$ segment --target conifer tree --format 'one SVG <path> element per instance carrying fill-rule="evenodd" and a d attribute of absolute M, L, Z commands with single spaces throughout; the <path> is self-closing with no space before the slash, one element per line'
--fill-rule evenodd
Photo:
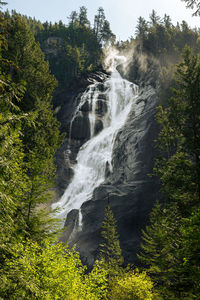
<path fill-rule="evenodd" d="M 104 9 L 101 7 L 99 7 L 97 15 L 95 15 L 94 20 L 94 32 L 95 34 L 99 41 L 100 39 L 101 41 L 101 32 L 106 18 L 105 17 Z"/>
<path fill-rule="evenodd" d="M 200 199 L 200 103 L 199 95 L 200 89 L 200 55 L 194 55 L 190 48 L 185 48 L 183 55 L 183 61 L 177 66 L 176 77 L 176 88 L 173 89 L 174 95 L 169 101 L 169 106 L 165 109 L 160 108 L 157 119 L 162 129 L 158 138 L 158 143 L 163 155 L 164 151 L 167 155 L 157 160 L 155 167 L 155 174 L 160 177 L 162 185 L 163 205 L 154 207 L 151 217 L 151 223 L 146 229 L 143 235 L 144 242 L 142 246 L 143 252 L 140 257 L 145 264 L 148 265 L 154 279 L 162 288 L 162 293 L 167 295 L 168 298 L 182 299 L 186 298 L 193 299 L 200 293 L 199 278 L 200 280 L 200 270 L 198 264 L 200 258 L 198 250 L 198 245 L 200 241 L 199 217 Z"/>
<path fill-rule="evenodd" d="M 21 80 L 17 83 L 14 82 L 7 71 L 14 68 L 14 65 L 11 61 L 3 59 L 2 52 L 8 49 L 6 34 L 6 29 L 5 20 L 2 15 L 0 18 L 1 31 L 0 36 L 0 254 L 0 268 L 3 266 L 5 257 L 10 255 L 12 251 L 12 247 L 11 245 L 17 241 L 17 233 L 20 226 L 24 226 L 22 217 L 16 218 L 16 215 L 19 208 L 18 204 L 22 199 L 24 192 L 28 190 L 26 170 L 24 162 L 24 152 L 22 140 L 22 123 L 31 120 L 30 116 L 19 109 L 18 105 L 25 93 L 25 82 Z"/>
<path fill-rule="evenodd" d="M 155 10 L 153 9 L 151 14 L 150 15 L 151 24 L 154 26 L 158 24 L 159 24 L 160 20 L 160 18 L 157 14 Z"/>
<path fill-rule="evenodd" d="M 51 94 L 55 85 L 55 79 L 49 72 L 48 63 L 44 61 L 44 56 L 34 38 L 24 19 L 15 13 L 13 17 L 6 15 L 7 21 L 5 28 L 6 34 L 2 33 L 0 37 L 4 42 L 0 46 L 0 58 L 1 62 L 0 71 L 0 148 L 0 166 L 1 180 L 0 184 L 1 210 L 0 220 L 2 232 L 1 237 L 1 244 L 4 248 L 5 253 L 10 250 L 9 243 L 22 237 L 28 237 L 42 242 L 45 237 L 54 232 L 53 228 L 52 219 L 48 217 L 48 212 L 43 205 L 53 197 L 49 190 L 52 189 L 55 172 L 54 155 L 62 139 L 59 133 L 59 124 L 54 116 L 51 105 Z M 6 236 L 7 246 L 3 241 Z"/>
<path fill-rule="evenodd" d="M 112 289 L 116 282 L 118 278 L 123 272 L 122 265 L 124 260 L 122 255 L 122 251 L 120 247 L 119 236 L 117 232 L 116 223 L 113 213 L 109 204 L 105 209 L 105 215 L 101 230 L 102 243 L 100 245 L 99 260 L 95 261 L 94 269 L 99 270 L 100 274 L 104 275 L 106 279 L 105 284 L 106 282 L 106 287 L 105 291 L 109 300 L 112 292 Z"/>
<path fill-rule="evenodd" d="M 136 27 L 136 33 L 135 31 L 137 38 L 139 38 L 143 39 L 147 33 L 148 28 L 148 24 L 144 18 L 140 16 L 138 19 L 138 23 Z"/>
<path fill-rule="evenodd" d="M 105 210 L 105 217 L 102 226 L 101 234 L 103 241 L 103 242 L 100 246 L 100 255 L 101 259 L 104 259 L 108 266 L 112 268 L 120 267 L 123 263 L 122 251 L 120 247 L 119 236 L 117 232 L 116 225 L 116 221 L 115 219 L 112 211 L 110 205 L 108 205 Z"/>
<path fill-rule="evenodd" d="M 200 15 L 200 1 L 196 0 L 181 0 L 185 2 L 186 2 L 187 6 L 187 8 L 190 8 L 195 10 L 196 11 L 192 14 L 195 16 Z"/>
<path fill-rule="evenodd" d="M 83 7 L 80 7 L 80 10 L 78 18 L 79 22 L 79 26 L 89 26 L 90 24 L 90 23 L 87 17 L 87 8 L 85 6 L 81 6 Z"/>
<path fill-rule="evenodd" d="M 104 11 L 105 10 L 101 7 L 99 7 L 97 14 L 94 18 L 94 32 L 99 43 L 105 42 L 103 43 L 107 44 L 109 42 L 113 43 L 116 37 L 115 36 L 112 32 L 110 28 L 110 24 L 106 19 Z"/>

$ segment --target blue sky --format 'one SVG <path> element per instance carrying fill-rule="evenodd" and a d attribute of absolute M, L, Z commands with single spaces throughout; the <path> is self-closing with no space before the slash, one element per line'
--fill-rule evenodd
<path fill-rule="evenodd" d="M 80 6 L 86 6 L 88 10 L 88 17 L 92 24 L 93 23 L 93 19 L 98 7 L 102 6 L 104 8 L 106 17 L 110 23 L 112 31 L 117 35 L 117 39 L 125 40 L 134 35 L 138 17 L 141 16 L 148 20 L 149 15 L 154 8 L 161 17 L 166 13 L 171 17 L 174 24 L 183 20 L 187 21 L 191 27 L 200 27 L 200 17 L 192 17 L 192 12 L 190 9 L 186 9 L 185 3 L 180 0 L 150 0 L 152 1 L 144 0 L 72 0 L 5 0 L 9 4 L 5 7 L 10 10 L 14 9 L 18 12 L 35 18 L 45 22 L 46 20 L 54 22 L 61 20 L 65 23 L 68 22 L 67 18 L 73 9 L 78 11 Z"/>

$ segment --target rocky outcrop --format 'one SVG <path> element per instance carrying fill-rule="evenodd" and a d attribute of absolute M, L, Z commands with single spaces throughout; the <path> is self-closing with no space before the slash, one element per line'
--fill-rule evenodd
<path fill-rule="evenodd" d="M 152 79 L 147 76 L 146 84 L 144 84 L 145 75 L 140 75 L 139 83 L 141 88 L 140 93 L 125 124 L 118 133 L 114 145 L 112 163 L 112 169 L 108 164 L 106 167 L 106 178 L 105 182 L 95 189 L 93 195 L 92 199 L 84 203 L 81 208 L 82 218 L 82 225 L 81 230 L 77 225 L 79 222 L 79 215 L 78 210 L 74 209 L 69 213 L 65 224 L 66 228 L 63 234 L 62 240 L 67 240 L 71 244 L 76 244 L 83 260 L 87 265 L 92 265 L 98 252 L 98 246 L 100 242 L 100 230 L 104 214 L 105 207 L 109 202 L 116 218 L 119 232 L 121 245 L 126 262 L 137 262 L 137 254 L 140 248 L 141 236 L 141 231 L 148 222 L 149 214 L 156 199 L 158 194 L 159 185 L 156 178 L 152 178 L 147 175 L 152 172 L 153 164 L 156 153 L 154 142 L 158 131 L 154 116 L 155 116 L 158 97 L 158 84 L 156 81 L 152 86 Z M 90 136 L 90 130 L 88 124 L 88 115 L 91 110 L 89 101 L 85 101 L 73 118 L 76 108 L 80 103 L 80 94 L 75 93 L 71 95 L 67 94 L 59 101 L 59 97 L 55 100 L 58 118 L 61 122 L 61 130 L 69 132 L 62 146 L 57 153 L 58 177 L 58 187 L 59 195 L 62 195 L 73 174 L 73 166 L 75 162 L 77 153 L 80 147 Z M 94 128 L 94 132 L 97 133 L 102 130 L 101 116 L 105 114 L 107 109 L 103 82 L 108 75 L 98 74 L 96 78 L 89 79 L 88 84 L 92 80 L 99 83 L 99 91 L 102 91 L 97 101 L 96 110 L 97 119 Z"/>
<path fill-rule="evenodd" d="M 99 91 L 104 92 L 104 87 L 103 83 L 108 76 L 108 73 L 99 72 L 94 73 L 90 73 L 81 78 L 69 89 L 62 88 L 57 90 L 53 98 L 54 111 L 61 124 L 60 129 L 66 136 L 62 145 L 56 154 L 57 176 L 57 191 L 58 199 L 63 194 L 73 175 L 73 167 L 76 162 L 76 157 L 80 148 L 90 137 L 90 129 L 88 115 L 91 110 L 91 107 L 88 100 L 84 103 L 76 114 L 76 110 L 80 103 L 81 97 L 90 84 L 98 83 Z M 105 99 L 102 94 L 100 99 L 98 99 L 98 113 L 102 116 L 106 111 Z M 100 119 L 97 119 L 94 130 L 96 134 L 102 130 L 102 124 Z"/>
<path fill-rule="evenodd" d="M 57 56 L 58 54 L 59 49 L 63 44 L 63 40 L 61 38 L 52 36 L 53 37 L 48 37 L 47 40 L 45 40 L 42 46 L 44 52 L 46 56 L 53 55 L 53 56 Z"/>
<path fill-rule="evenodd" d="M 83 204 L 81 210 L 83 217 L 83 224 L 82 231 L 73 237 L 73 241 L 77 246 L 85 263 L 91 265 L 98 252 L 98 247 L 100 240 L 100 229 L 104 214 L 105 207 L 109 202 L 116 218 L 119 232 L 121 245 L 126 264 L 132 262 L 136 263 L 137 259 L 136 253 L 140 250 L 141 231 L 147 223 L 149 215 L 158 193 L 158 183 L 155 178 L 151 178 L 147 175 L 152 172 L 153 163 L 156 153 L 153 142 L 157 134 L 157 126 L 154 119 L 155 111 L 156 113 L 157 95 L 156 90 L 149 85 L 141 91 L 136 103 L 137 109 L 132 111 L 124 127 L 119 131 L 114 145 L 112 165 L 113 165 L 113 170 L 107 174 L 107 178 L 104 184 L 94 190 L 93 199 Z"/>

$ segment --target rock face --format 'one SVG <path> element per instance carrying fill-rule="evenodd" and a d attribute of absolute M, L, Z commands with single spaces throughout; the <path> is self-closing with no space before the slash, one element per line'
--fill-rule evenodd
<path fill-rule="evenodd" d="M 74 240 L 85 262 L 90 265 L 93 263 L 97 253 L 100 239 L 100 229 L 104 214 L 105 207 L 109 201 L 118 225 L 118 231 L 120 235 L 121 246 L 126 263 L 137 262 L 137 254 L 140 248 L 141 236 L 141 230 L 147 223 L 148 217 L 158 193 L 158 184 L 155 178 L 151 178 L 146 175 L 152 172 L 153 163 L 155 155 L 154 143 L 153 142 L 156 137 L 157 131 L 157 127 L 154 118 L 157 99 L 156 91 L 150 86 L 142 90 L 137 102 L 141 107 L 141 113 L 138 115 L 131 113 L 125 125 L 119 132 L 116 138 L 113 153 L 113 161 L 112 159 L 113 170 L 107 177 L 105 183 L 98 187 L 94 192 L 92 200 L 87 202 L 82 205 L 83 225 L 82 232 L 77 235 Z"/>
<path fill-rule="evenodd" d="M 73 167 L 76 162 L 76 157 L 78 152 L 80 148 L 90 137 L 90 129 L 88 115 L 91 109 L 90 105 L 87 100 L 76 115 L 77 108 L 80 103 L 81 96 L 90 84 L 98 83 L 101 90 L 104 88 L 102 83 L 108 76 L 108 74 L 100 72 L 96 72 L 91 74 L 87 77 L 82 78 L 71 90 L 67 89 L 58 90 L 53 99 L 54 110 L 57 117 L 61 124 L 60 130 L 66 134 L 66 137 L 62 145 L 58 150 L 56 154 L 57 174 L 57 192 L 58 198 L 63 194 L 71 179 L 73 175 Z M 95 132 L 97 133 L 101 130 L 102 126 L 100 119 L 95 125 Z M 102 104 L 102 109 L 99 111 L 104 112 L 102 111 L 106 109 Z"/>
<path fill-rule="evenodd" d="M 151 178 L 147 175 L 152 172 L 153 163 L 156 153 L 154 142 L 158 131 L 154 116 L 155 116 L 158 98 L 157 94 L 158 90 L 154 81 L 154 86 L 143 84 L 136 102 L 137 110 L 133 109 L 130 114 L 124 126 L 119 131 L 115 140 L 112 161 L 112 170 L 106 165 L 106 178 L 105 182 L 95 189 L 93 195 L 92 199 L 84 203 L 81 208 L 82 218 L 82 226 L 81 230 L 74 231 L 75 226 L 78 222 L 79 214 L 75 209 L 69 213 L 65 225 L 67 226 L 62 239 L 68 240 L 70 244 L 76 244 L 83 260 L 87 265 L 92 265 L 98 252 L 98 246 L 100 242 L 100 230 L 104 214 L 105 207 L 109 201 L 117 222 L 121 245 L 126 263 L 136 263 L 141 240 L 141 230 L 147 224 L 149 214 L 156 199 L 158 194 L 159 185 L 156 178 Z M 80 97 L 72 97 L 73 105 L 69 103 L 63 104 L 64 108 L 59 109 L 58 115 L 61 122 L 63 131 L 68 130 L 71 136 L 66 138 L 62 146 L 57 153 L 58 175 L 58 185 L 60 196 L 69 182 L 73 174 L 72 168 L 79 148 L 90 136 L 90 131 L 88 128 L 88 114 L 90 110 L 90 105 L 88 101 L 83 105 L 76 116 L 72 119 L 72 115 L 79 103 Z M 102 95 L 102 99 L 98 99 L 96 109 L 96 113 L 99 117 L 95 123 L 94 130 L 97 133 L 102 130 L 102 125 L 101 118 L 107 109 L 105 100 Z M 101 75 L 98 80 L 100 89 L 104 89 L 103 82 L 107 76 Z"/>

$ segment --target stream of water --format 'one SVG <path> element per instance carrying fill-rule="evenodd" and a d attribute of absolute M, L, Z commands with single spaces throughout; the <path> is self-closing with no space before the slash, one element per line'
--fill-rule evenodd
<path fill-rule="evenodd" d="M 80 103 L 84 104 L 85 101 L 89 101 L 91 108 L 89 115 L 91 137 L 80 149 L 77 156 L 77 162 L 74 168 L 74 175 L 71 182 L 68 186 L 60 200 L 52 205 L 52 209 L 59 208 L 57 216 L 65 221 L 68 213 L 73 209 L 79 209 L 79 226 L 81 226 L 81 214 L 80 209 L 82 204 L 91 198 L 93 193 L 94 189 L 104 182 L 106 170 L 108 167 L 112 173 L 112 151 L 116 135 L 119 129 L 124 125 L 129 113 L 137 98 L 138 90 L 137 86 L 130 82 L 122 78 L 116 68 L 119 63 L 123 62 L 126 58 L 114 55 L 110 61 L 112 72 L 110 77 L 104 83 L 104 91 L 107 107 L 107 111 L 102 118 L 103 128 L 96 136 L 94 128 L 96 117 L 96 108 L 98 97 L 100 93 L 98 86 L 98 83 L 92 84 L 82 96 Z"/>

